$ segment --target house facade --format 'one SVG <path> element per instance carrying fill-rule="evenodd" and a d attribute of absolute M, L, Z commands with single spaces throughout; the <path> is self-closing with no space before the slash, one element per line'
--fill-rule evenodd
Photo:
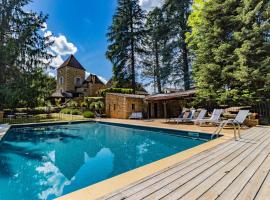
<path fill-rule="evenodd" d="M 98 91 L 101 89 L 105 88 L 105 84 L 99 79 L 97 75 L 91 74 L 87 77 L 86 76 L 86 70 L 72 54 L 57 70 L 57 86 L 56 90 L 52 95 L 53 98 L 65 98 L 86 97 L 90 96 L 88 97 L 98 96 Z"/>

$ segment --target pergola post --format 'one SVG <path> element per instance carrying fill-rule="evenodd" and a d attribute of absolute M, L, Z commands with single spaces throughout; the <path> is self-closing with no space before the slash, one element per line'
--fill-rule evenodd
<path fill-rule="evenodd" d="M 164 105 L 164 116 L 166 120 L 167 118 L 167 101 L 165 99 L 163 103 Z"/>

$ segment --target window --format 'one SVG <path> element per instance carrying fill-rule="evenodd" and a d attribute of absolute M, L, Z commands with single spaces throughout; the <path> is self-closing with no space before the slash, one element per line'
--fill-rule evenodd
<path fill-rule="evenodd" d="M 132 110 L 135 110 L 135 104 L 132 104 Z"/>
<path fill-rule="evenodd" d="M 62 84 L 60 85 L 64 84 L 64 77 L 62 75 L 59 80 L 59 84 Z"/>
<path fill-rule="evenodd" d="M 116 110 L 116 104 L 114 104 L 114 110 Z"/>
<path fill-rule="evenodd" d="M 75 85 L 81 85 L 81 78 L 80 77 L 76 77 L 75 80 Z"/>

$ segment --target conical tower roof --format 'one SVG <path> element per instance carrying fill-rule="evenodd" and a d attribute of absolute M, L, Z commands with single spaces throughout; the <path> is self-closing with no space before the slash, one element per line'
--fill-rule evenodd
<path fill-rule="evenodd" d="M 72 67 L 86 71 L 85 70 L 85 69 L 79 62 L 75 57 L 74 55 L 71 55 L 58 69 L 62 68 L 67 66 Z"/>

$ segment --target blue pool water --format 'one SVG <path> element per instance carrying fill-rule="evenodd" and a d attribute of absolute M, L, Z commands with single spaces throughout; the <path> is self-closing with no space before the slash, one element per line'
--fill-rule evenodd
<path fill-rule="evenodd" d="M 201 136 L 197 133 L 193 133 L 155 129 L 136 128 L 128 126 L 113 125 L 100 123 L 81 123 L 83 124 L 60 125 L 16 128 L 12 128 L 4 138 L 0 145 L 0 200 L 24 200 L 51 199 L 66 194 L 122 173 L 171 155 L 201 144 L 207 140 L 200 140 L 181 136 Z M 207 137 L 204 133 L 203 138 Z"/>

